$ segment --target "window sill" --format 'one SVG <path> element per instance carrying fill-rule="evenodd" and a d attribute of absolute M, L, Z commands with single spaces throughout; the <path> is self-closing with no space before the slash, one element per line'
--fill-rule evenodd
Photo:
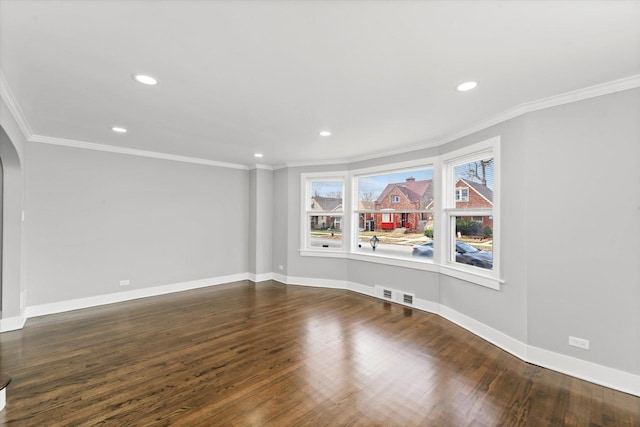
<path fill-rule="evenodd" d="M 440 265 L 430 261 L 414 260 L 376 254 L 377 255 L 369 254 L 331 250 L 299 249 L 300 256 L 336 258 L 347 259 L 406 268 L 416 269 L 425 271 L 436 272 L 481 286 L 499 291 L 504 281 L 496 278 L 464 269 L 451 266 Z"/>
<path fill-rule="evenodd" d="M 319 257 L 340 258 L 346 258 L 347 254 L 342 249 L 334 248 L 328 248 L 324 249 L 299 249 L 298 251 L 301 256 Z"/>

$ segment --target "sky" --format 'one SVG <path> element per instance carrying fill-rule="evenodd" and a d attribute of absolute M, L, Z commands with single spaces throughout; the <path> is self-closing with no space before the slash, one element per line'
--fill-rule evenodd
<path fill-rule="evenodd" d="M 456 180 L 460 178 L 470 179 L 469 175 L 469 165 L 472 165 L 474 163 L 467 163 L 455 167 Z M 494 166 L 493 161 L 486 166 L 485 171 L 486 175 L 487 187 L 493 190 L 494 178 Z M 473 181 L 477 182 L 481 182 L 481 179 L 471 179 Z M 482 169 L 478 168 L 479 172 Z"/>
<path fill-rule="evenodd" d="M 359 178 L 358 183 L 358 189 L 361 199 L 370 193 L 371 193 L 370 200 L 375 201 L 389 183 L 396 183 L 405 182 L 407 178 L 412 177 L 417 181 L 432 179 L 433 177 L 433 169 L 429 168 L 430 169 L 423 169 L 400 172 Z"/>

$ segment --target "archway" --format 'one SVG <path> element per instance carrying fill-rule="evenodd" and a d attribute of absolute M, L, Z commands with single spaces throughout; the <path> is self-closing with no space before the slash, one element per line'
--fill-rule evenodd
<path fill-rule="evenodd" d="M 23 281 L 24 259 L 22 248 L 23 224 L 22 216 L 24 176 L 21 160 L 15 145 L 2 125 L 0 125 L 0 157 L 2 177 L 0 181 L 1 188 L 0 193 L 2 200 L 0 204 L 1 217 L 0 236 L 1 247 L 0 290 L 0 332 L 22 328 L 24 323 L 25 293 Z"/>

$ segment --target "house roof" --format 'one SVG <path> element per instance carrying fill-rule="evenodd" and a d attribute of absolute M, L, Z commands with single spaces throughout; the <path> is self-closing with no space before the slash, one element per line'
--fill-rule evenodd
<path fill-rule="evenodd" d="M 457 184 L 461 182 L 465 183 L 467 186 L 471 188 L 483 197 L 488 201 L 493 204 L 493 192 L 490 188 L 483 184 L 461 178 L 456 184 L 456 188 L 458 186 Z"/>
<path fill-rule="evenodd" d="M 359 201 L 358 208 L 360 210 L 374 210 L 375 208 L 375 202 L 373 201 Z"/>
<path fill-rule="evenodd" d="M 426 195 L 430 200 L 433 196 L 432 180 L 406 180 L 408 181 L 397 183 L 391 183 L 387 185 L 378 198 L 375 203 L 380 204 L 394 188 L 398 189 L 412 202 L 416 202 L 422 200 Z"/>
<path fill-rule="evenodd" d="M 338 210 L 337 209 L 342 206 L 342 198 L 316 196 L 311 199 L 316 202 L 318 206 L 317 210 L 330 211 Z"/>

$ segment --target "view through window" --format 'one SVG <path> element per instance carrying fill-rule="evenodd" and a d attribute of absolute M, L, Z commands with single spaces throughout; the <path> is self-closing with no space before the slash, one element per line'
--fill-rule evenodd
<path fill-rule="evenodd" d="M 313 180 L 306 183 L 307 204 L 306 208 L 307 222 L 308 226 L 307 231 L 307 246 L 314 248 L 341 248 L 343 245 L 343 206 L 344 182 L 335 180 Z"/>
<path fill-rule="evenodd" d="M 493 266 L 493 235 L 494 173 L 494 158 L 489 156 L 451 166 L 455 176 L 453 180 L 454 188 L 449 190 L 455 195 L 453 205 L 449 211 L 449 217 L 452 233 L 450 243 L 451 252 L 450 261 L 458 263 L 491 270 Z"/>
<path fill-rule="evenodd" d="M 356 252 L 362 253 L 411 258 L 418 260 L 428 260 L 433 258 L 434 196 L 433 168 L 421 168 L 411 170 L 390 172 L 357 177 L 357 192 L 358 196 Z M 377 240 L 375 250 L 372 244 L 373 236 Z"/>

